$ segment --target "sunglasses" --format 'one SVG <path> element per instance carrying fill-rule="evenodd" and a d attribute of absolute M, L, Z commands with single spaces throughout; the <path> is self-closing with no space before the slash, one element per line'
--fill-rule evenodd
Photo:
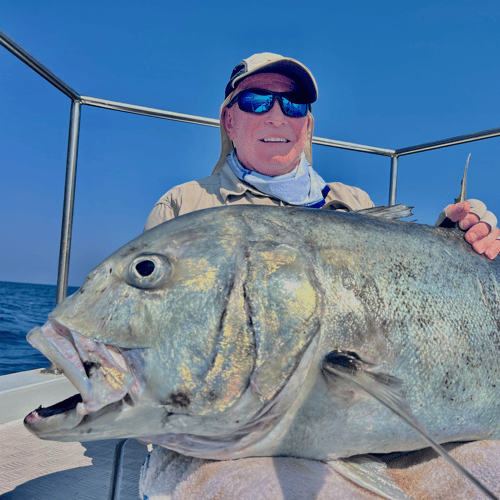
<path fill-rule="evenodd" d="M 263 114 L 269 112 L 274 105 L 276 99 L 278 99 L 282 112 L 287 116 L 295 118 L 304 117 L 311 108 L 311 104 L 293 102 L 292 99 L 294 94 L 289 92 L 287 93 L 274 92 L 261 89 L 249 89 L 241 92 L 234 97 L 229 103 L 227 107 L 231 107 L 237 102 L 241 110 L 248 113 Z"/>

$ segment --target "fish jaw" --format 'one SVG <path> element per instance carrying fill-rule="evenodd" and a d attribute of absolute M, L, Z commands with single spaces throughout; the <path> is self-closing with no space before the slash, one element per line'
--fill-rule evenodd
<path fill-rule="evenodd" d="M 99 431 L 100 426 L 105 429 L 104 423 L 96 426 L 97 421 L 108 421 L 119 416 L 121 420 L 129 420 L 123 416 L 132 411 L 137 414 L 137 406 L 144 407 L 144 394 L 145 382 L 141 374 L 142 349 L 123 349 L 94 342 L 77 332 L 71 331 L 51 319 L 42 327 L 36 327 L 28 335 L 28 342 L 39 350 L 61 370 L 80 393 L 74 396 L 47 408 L 40 407 L 29 414 L 24 421 L 26 427 L 39 438 L 69 441 L 82 440 L 82 434 L 90 434 L 85 440 L 100 439 L 119 435 L 119 426 L 112 426 L 110 430 Z"/>

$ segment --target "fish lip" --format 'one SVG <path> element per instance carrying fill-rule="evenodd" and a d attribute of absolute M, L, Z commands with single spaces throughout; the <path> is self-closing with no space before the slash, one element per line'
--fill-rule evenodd
<path fill-rule="evenodd" d="M 25 426 L 36 435 L 54 434 L 59 431 L 76 428 L 82 423 L 122 405 L 133 406 L 135 398 L 131 393 L 134 385 L 134 380 L 126 361 L 118 351 L 113 354 L 113 346 L 96 343 L 78 332 L 71 331 L 49 316 L 49 321 L 42 327 L 35 327 L 27 336 L 29 343 L 39 350 L 62 371 L 79 393 L 67 399 L 45 408 L 41 407 L 27 415 L 24 420 Z M 114 370 L 119 374 L 118 379 L 112 378 L 109 384 L 105 374 Z M 122 361 L 121 366 L 117 359 Z M 99 373 L 99 368 L 104 374 Z"/>
<path fill-rule="evenodd" d="M 74 347 L 69 340 L 69 330 L 59 323 L 55 322 L 52 318 L 42 327 L 36 327 L 29 332 L 27 338 L 29 343 L 43 354 L 60 369 L 82 396 L 90 393 L 90 380 L 86 376 L 83 364 Z M 62 353 L 66 348 L 66 356 Z"/>

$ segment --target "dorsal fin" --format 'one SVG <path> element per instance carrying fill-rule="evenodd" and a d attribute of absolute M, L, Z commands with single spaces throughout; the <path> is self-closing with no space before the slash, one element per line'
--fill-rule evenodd
<path fill-rule="evenodd" d="M 391 219 L 399 219 L 408 217 L 414 214 L 410 211 L 415 207 L 409 207 L 403 204 L 397 204 L 399 205 L 385 206 L 380 206 L 364 209 L 356 210 L 355 213 L 372 216 L 380 218 Z"/>

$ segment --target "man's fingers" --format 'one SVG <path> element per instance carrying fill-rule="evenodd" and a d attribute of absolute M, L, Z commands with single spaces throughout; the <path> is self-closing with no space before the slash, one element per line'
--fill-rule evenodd
<path fill-rule="evenodd" d="M 468 213 L 461 221 L 460 219 L 459 225 L 460 229 L 464 230 L 465 231 L 467 230 L 478 223 L 480 219 L 478 215 L 472 213 Z M 488 234 L 490 230 L 488 226 L 488 232 L 481 236 L 479 237 L 482 237 Z M 469 242 L 469 243 L 473 243 L 474 240 Z M 486 224 L 483 225 L 486 226 Z"/>
<path fill-rule="evenodd" d="M 444 225 L 444 222 L 447 218 L 453 222 L 458 222 L 461 229 L 466 231 L 479 222 L 484 222 L 488 224 L 492 230 L 497 226 L 497 219 L 494 214 L 486 210 L 486 205 L 479 200 L 471 199 L 466 201 L 449 205 L 441 213 L 435 225 L 438 226 Z"/>
<path fill-rule="evenodd" d="M 465 239 L 473 248 L 479 254 L 484 254 L 488 259 L 493 260 L 500 252 L 500 231 L 497 227 L 497 219 L 494 214 L 486 210 L 486 205 L 479 200 L 473 199 L 447 206 L 440 216 L 436 225 L 439 226 L 445 222 L 447 218 L 453 222 L 458 222 L 458 226 L 466 232 Z"/>
<path fill-rule="evenodd" d="M 461 220 L 469 213 L 471 208 L 470 204 L 466 201 L 455 204 L 446 206 L 445 213 L 446 217 L 450 219 L 451 221 L 456 222 Z"/>
<path fill-rule="evenodd" d="M 479 239 L 472 243 L 472 247 L 477 253 L 482 254 L 497 241 L 497 239 L 500 234 L 500 230 L 496 227 L 491 233 L 486 236 Z M 469 230 L 469 231 L 466 235 L 466 241 L 467 239 L 467 234 L 475 229 L 476 227 L 487 226 L 485 223 L 481 223 L 476 226 Z"/>
<path fill-rule="evenodd" d="M 484 238 L 490 234 L 490 228 L 488 224 L 484 223 L 479 223 L 470 228 L 465 235 L 465 239 L 469 244 L 473 244 Z"/>
<path fill-rule="evenodd" d="M 487 258 L 492 260 L 495 259 L 500 252 L 500 240 L 496 239 L 485 251 L 484 254 Z"/>

